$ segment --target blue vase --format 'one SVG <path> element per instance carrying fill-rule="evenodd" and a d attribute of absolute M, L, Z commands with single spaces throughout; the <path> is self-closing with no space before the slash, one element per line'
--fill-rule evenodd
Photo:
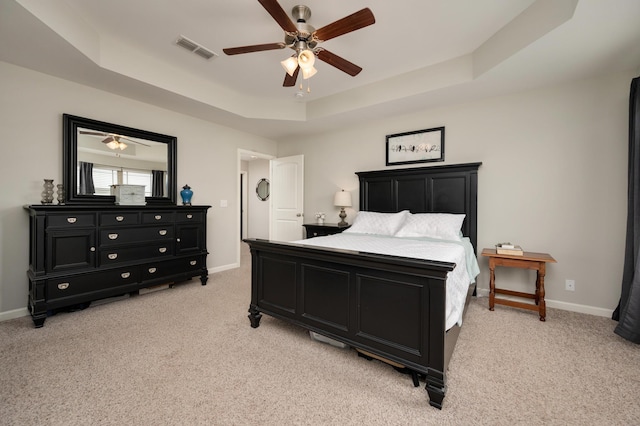
<path fill-rule="evenodd" d="M 183 201 L 183 205 L 191 205 L 191 200 L 193 193 L 191 189 L 188 185 L 187 186 L 186 184 L 180 192 Z"/>

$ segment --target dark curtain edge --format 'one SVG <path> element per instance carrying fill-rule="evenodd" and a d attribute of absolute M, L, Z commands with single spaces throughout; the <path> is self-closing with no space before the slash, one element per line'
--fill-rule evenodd
<path fill-rule="evenodd" d="M 624 265 L 620 299 L 617 308 L 613 311 L 612 319 L 619 321 L 613 332 L 634 343 L 640 343 L 640 293 L 640 259 L 639 255 L 640 245 L 640 205 L 635 205 L 640 203 L 640 89 L 640 76 L 632 79 L 629 98 L 629 142 L 627 228 Z"/>

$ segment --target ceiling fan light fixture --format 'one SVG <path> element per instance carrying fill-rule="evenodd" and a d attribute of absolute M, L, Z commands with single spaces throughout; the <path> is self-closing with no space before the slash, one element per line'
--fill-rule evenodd
<path fill-rule="evenodd" d="M 118 142 L 114 140 L 112 140 L 105 145 L 111 149 L 117 149 L 118 147 Z"/>
<path fill-rule="evenodd" d="M 125 143 L 121 142 L 118 143 L 118 148 L 121 150 L 123 150 L 127 148 L 127 145 Z"/>
<path fill-rule="evenodd" d="M 298 66 L 298 60 L 295 56 L 291 56 L 293 57 L 290 57 L 285 60 L 281 61 L 281 64 L 289 76 L 293 77 L 295 71 Z"/>
<path fill-rule="evenodd" d="M 311 77 L 317 73 L 317 69 L 316 69 L 312 66 L 309 68 L 303 68 L 301 67 L 303 75 L 303 79 L 305 79 L 305 80 Z"/>
<path fill-rule="evenodd" d="M 311 50 L 307 49 L 302 51 L 301 51 L 298 56 L 298 63 L 300 67 L 304 70 L 313 68 L 313 66 L 315 62 L 315 55 Z"/>

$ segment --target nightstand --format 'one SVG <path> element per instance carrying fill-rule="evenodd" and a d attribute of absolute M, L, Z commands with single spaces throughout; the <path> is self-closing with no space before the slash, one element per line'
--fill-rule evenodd
<path fill-rule="evenodd" d="M 339 226 L 335 223 L 326 223 L 322 224 L 314 223 L 310 223 L 308 224 L 303 224 L 306 232 L 306 238 L 309 238 L 336 234 L 342 232 L 350 227 L 350 225 L 344 226 Z"/>
<path fill-rule="evenodd" d="M 540 321 L 545 321 L 546 317 L 546 311 L 544 281 L 546 269 L 546 263 L 556 263 L 556 260 L 547 253 L 524 252 L 524 255 L 520 256 L 497 254 L 495 249 L 484 248 L 481 255 L 489 258 L 490 284 L 489 309 L 493 312 L 495 304 L 499 304 L 531 310 L 538 311 Z M 496 288 L 495 285 L 495 267 L 497 266 L 536 270 L 537 272 L 535 293 L 528 293 Z M 495 296 L 496 293 L 523 298 L 533 299 L 535 304 L 524 303 L 508 299 L 500 299 Z"/>

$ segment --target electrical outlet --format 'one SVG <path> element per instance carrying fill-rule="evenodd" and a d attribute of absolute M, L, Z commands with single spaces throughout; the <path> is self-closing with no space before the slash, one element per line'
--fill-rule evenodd
<path fill-rule="evenodd" d="M 565 282 L 565 290 L 570 291 L 575 291 L 575 280 L 573 280 L 567 279 Z"/>

